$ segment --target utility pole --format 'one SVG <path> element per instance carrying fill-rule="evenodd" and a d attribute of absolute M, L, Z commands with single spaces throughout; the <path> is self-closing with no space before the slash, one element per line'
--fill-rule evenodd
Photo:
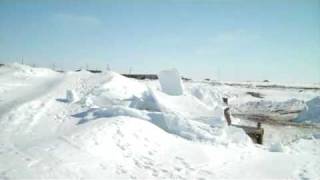
<path fill-rule="evenodd" d="M 129 74 L 133 73 L 132 72 L 132 67 L 130 67 L 129 70 Z"/>
<path fill-rule="evenodd" d="M 24 64 L 24 59 L 22 55 L 21 64 Z"/>

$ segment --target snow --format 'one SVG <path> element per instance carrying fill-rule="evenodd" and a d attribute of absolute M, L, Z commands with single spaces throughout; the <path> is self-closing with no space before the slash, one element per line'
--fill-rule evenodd
<path fill-rule="evenodd" d="M 114 72 L 104 72 L 100 74 L 93 74 L 85 71 L 61 73 L 42 68 L 34 68 L 23 65 L 15 64 L 0 67 L 0 88 L 1 92 L 0 103 L 0 179 L 240 179 L 317 179 L 320 175 L 319 129 L 306 129 L 298 127 L 263 125 L 266 134 L 264 145 L 255 145 L 242 129 L 227 126 L 223 114 L 224 105 L 221 97 L 229 97 L 232 105 L 248 104 L 249 101 L 262 101 L 244 94 L 248 89 L 237 88 L 218 84 L 213 85 L 202 82 L 185 82 L 181 95 L 171 95 L 161 91 L 159 81 L 140 81 L 124 77 Z M 273 102 L 271 109 L 286 109 L 294 110 L 303 102 L 319 92 L 305 92 L 258 90 L 265 95 L 263 102 Z M 260 106 L 243 106 L 246 108 L 259 109 Z M 283 99 L 275 101 L 280 95 Z M 65 98 L 68 91 L 70 98 Z M 245 123 L 241 118 L 238 123 Z"/>
<path fill-rule="evenodd" d="M 260 113 L 260 114 L 264 113 L 268 113 L 286 111 L 297 111 L 302 109 L 305 105 L 304 101 L 296 99 L 288 99 L 290 100 L 283 101 L 267 100 L 253 101 L 249 101 L 245 103 L 236 105 L 236 106 L 233 107 L 240 112 L 251 113 L 253 110 L 254 112 L 255 113 Z"/>
<path fill-rule="evenodd" d="M 276 143 L 272 143 L 270 146 L 270 151 L 273 152 L 283 152 L 284 150 L 283 145 L 279 142 L 274 142 Z"/>
<path fill-rule="evenodd" d="M 305 122 L 320 123 L 320 96 L 318 96 L 306 102 L 306 105 L 303 110 L 295 120 L 295 121 L 300 122 Z"/>
<path fill-rule="evenodd" d="M 66 93 L 66 101 L 72 103 L 70 102 L 74 102 L 78 100 L 78 97 L 75 92 L 71 90 L 67 90 Z"/>
<path fill-rule="evenodd" d="M 175 69 L 171 69 L 167 70 L 164 70 L 158 73 L 160 74 L 158 74 L 160 85 L 161 83 L 161 88 L 163 92 L 169 95 L 177 96 L 183 94 L 183 86 L 181 78 L 177 70 Z"/>

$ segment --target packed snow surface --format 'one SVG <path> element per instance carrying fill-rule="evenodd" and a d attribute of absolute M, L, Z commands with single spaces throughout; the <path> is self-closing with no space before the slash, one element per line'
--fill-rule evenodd
<path fill-rule="evenodd" d="M 0 179 L 144 179 L 218 179 L 234 178 L 251 179 L 317 179 L 320 175 L 320 140 L 317 132 L 293 137 L 291 141 L 282 142 L 281 139 L 273 144 L 263 145 L 254 145 L 242 129 L 227 126 L 223 114 L 224 105 L 221 98 L 227 96 L 231 98 L 234 104 L 248 102 L 241 98 L 238 90 L 222 85 L 216 86 L 200 82 L 187 82 L 181 85 L 184 89 L 183 93 L 178 93 L 174 95 L 163 92 L 158 81 L 140 81 L 126 78 L 114 72 L 106 72 L 99 74 L 92 74 L 86 71 L 61 73 L 54 72 L 48 69 L 36 68 L 18 64 L 13 64 L 0 67 Z M 272 131 L 273 136 L 281 137 L 286 130 Z M 165 73 L 170 80 L 171 75 Z"/>

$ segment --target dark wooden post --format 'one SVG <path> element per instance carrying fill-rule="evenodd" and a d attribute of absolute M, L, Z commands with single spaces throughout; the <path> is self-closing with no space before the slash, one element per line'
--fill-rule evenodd
<path fill-rule="evenodd" d="M 228 107 L 224 109 L 224 115 L 226 120 L 229 126 L 230 124 L 231 126 L 231 121 L 230 108 Z"/>
<path fill-rule="evenodd" d="M 228 107 L 224 109 L 224 115 L 226 120 L 229 126 L 230 124 L 231 126 L 231 121 L 230 108 Z M 228 98 L 224 97 L 223 98 L 223 102 L 227 105 L 228 105 Z"/>
<path fill-rule="evenodd" d="M 260 129 L 261 129 L 261 122 L 258 122 L 257 124 L 257 128 Z"/>
<path fill-rule="evenodd" d="M 261 122 L 258 122 L 257 125 L 258 130 L 259 129 L 261 133 L 258 135 L 257 142 L 259 144 L 263 144 L 263 140 L 264 130 L 265 129 L 261 128 Z"/>
<path fill-rule="evenodd" d="M 224 97 L 223 98 L 223 102 L 227 105 L 228 105 L 228 98 Z"/>

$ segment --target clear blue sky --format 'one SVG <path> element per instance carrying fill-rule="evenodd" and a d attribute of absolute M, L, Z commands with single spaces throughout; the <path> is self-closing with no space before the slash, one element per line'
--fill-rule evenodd
<path fill-rule="evenodd" d="M 49 67 L 53 64 L 64 69 L 73 69 L 84 67 L 87 62 L 91 68 L 105 69 L 108 63 L 113 70 L 127 73 L 130 66 L 134 72 L 148 72 L 153 73 L 165 68 L 176 67 L 182 74 L 195 78 L 217 78 L 225 80 L 263 80 L 299 82 L 320 82 L 320 0 L 197 0 L 171 0 L 111 1 L 58 1 L 0 0 L 0 62 L 6 63 L 18 61 L 23 57 L 26 63 Z"/>

